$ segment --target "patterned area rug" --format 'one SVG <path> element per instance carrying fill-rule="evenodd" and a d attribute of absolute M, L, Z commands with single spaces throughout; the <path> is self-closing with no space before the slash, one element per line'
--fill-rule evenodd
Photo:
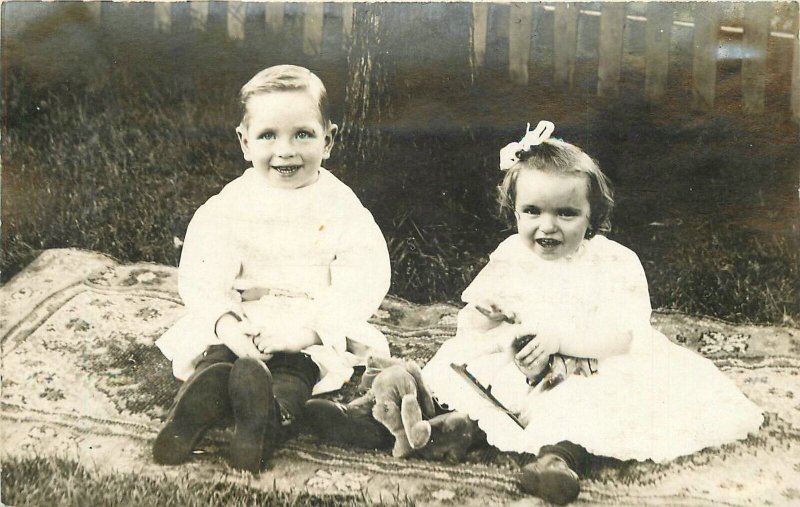
<path fill-rule="evenodd" d="M 469 454 L 467 462 L 457 465 L 392 458 L 389 454 L 321 445 L 312 435 L 303 435 L 289 442 L 276 455 L 269 469 L 257 477 L 232 471 L 224 461 L 229 433 L 222 430 L 208 435 L 192 462 L 176 467 L 161 467 L 153 463 L 149 449 L 178 387 L 165 360 L 153 343 L 183 312 L 176 290 L 176 269 L 152 264 L 123 265 L 97 253 L 67 249 L 46 251 L 26 269 L 0 289 L 0 335 L 2 339 L 2 441 L 0 456 L 55 455 L 74 459 L 102 473 L 125 471 L 164 477 L 188 474 L 204 479 L 246 483 L 256 487 L 356 495 L 379 501 L 407 498 L 419 505 L 539 505 L 539 500 L 520 494 L 512 473 L 531 457 L 480 449 Z M 800 329 L 733 325 L 721 321 L 656 311 L 653 324 L 672 339 L 711 358 L 768 416 L 760 432 L 746 440 L 663 464 L 606 461 L 597 465 L 584 481 L 579 503 L 608 505 L 785 505 L 800 502 Z M 393 354 L 425 363 L 443 341 L 454 334 L 456 307 L 449 305 L 419 306 L 388 297 L 373 321 L 390 339 Z M 352 396 L 355 380 L 338 397 Z"/>

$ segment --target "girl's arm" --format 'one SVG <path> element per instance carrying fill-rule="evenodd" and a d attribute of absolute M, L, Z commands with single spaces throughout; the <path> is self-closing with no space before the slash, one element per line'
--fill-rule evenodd
<path fill-rule="evenodd" d="M 638 258 L 632 251 L 620 247 L 621 251 L 614 257 L 608 270 L 609 274 L 605 292 L 596 295 L 596 308 L 587 309 L 587 319 L 577 319 L 573 322 L 549 322 L 539 326 L 535 331 L 537 337 L 517 354 L 516 359 L 524 364 L 530 364 L 544 354 L 560 353 L 568 356 L 601 359 L 627 353 L 630 349 L 633 338 L 637 331 L 649 328 L 651 309 L 646 277 Z"/>
<path fill-rule="evenodd" d="M 515 323 L 517 317 L 512 313 L 507 313 L 502 311 L 498 306 L 493 303 L 487 301 L 479 303 L 469 303 L 458 313 L 457 320 L 457 325 L 459 330 L 468 330 L 472 333 L 485 333 L 497 327 L 502 323 Z"/>

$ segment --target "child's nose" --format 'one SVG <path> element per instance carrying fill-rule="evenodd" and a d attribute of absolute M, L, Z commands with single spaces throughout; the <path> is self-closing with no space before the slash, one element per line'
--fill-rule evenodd
<path fill-rule="evenodd" d="M 555 217 L 550 214 L 545 213 L 541 215 L 540 219 L 539 228 L 544 232 L 555 232 L 557 229 L 557 223 Z"/>
<path fill-rule="evenodd" d="M 289 140 L 279 140 L 275 145 L 275 152 L 276 156 L 283 158 L 287 158 L 291 157 L 295 155 L 295 149 L 293 143 Z"/>

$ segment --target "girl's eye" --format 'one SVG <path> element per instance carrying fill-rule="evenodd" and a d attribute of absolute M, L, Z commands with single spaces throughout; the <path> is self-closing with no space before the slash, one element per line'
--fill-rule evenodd
<path fill-rule="evenodd" d="M 579 216 L 580 214 L 579 210 L 573 209 L 561 209 L 563 210 L 559 210 L 559 216 L 566 218 L 573 218 Z"/>
<path fill-rule="evenodd" d="M 540 214 L 540 210 L 538 208 L 534 207 L 528 207 L 523 210 L 523 214 L 530 215 L 538 215 Z"/>

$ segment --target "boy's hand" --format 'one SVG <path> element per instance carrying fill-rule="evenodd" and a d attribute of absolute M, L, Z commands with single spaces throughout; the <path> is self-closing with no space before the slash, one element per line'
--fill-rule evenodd
<path fill-rule="evenodd" d="M 247 319 L 240 321 L 231 314 L 226 314 L 219 319 L 216 326 L 216 332 L 222 343 L 226 346 L 239 357 L 250 357 L 262 360 L 267 360 L 270 356 L 265 355 L 260 352 L 255 345 L 253 339 L 258 334 L 259 330 Z"/>
<path fill-rule="evenodd" d="M 484 302 L 474 304 L 477 311 L 493 322 L 506 322 L 512 324 L 517 323 L 516 315 L 512 312 L 505 312 L 494 303 L 489 301 L 482 301 Z"/>
<path fill-rule="evenodd" d="M 271 355 L 279 352 L 292 353 L 297 353 L 308 347 L 322 343 L 316 331 L 306 327 L 293 326 L 277 327 L 270 326 L 269 328 L 265 327 L 260 328 L 260 333 L 254 337 L 253 342 L 260 353 Z"/>

